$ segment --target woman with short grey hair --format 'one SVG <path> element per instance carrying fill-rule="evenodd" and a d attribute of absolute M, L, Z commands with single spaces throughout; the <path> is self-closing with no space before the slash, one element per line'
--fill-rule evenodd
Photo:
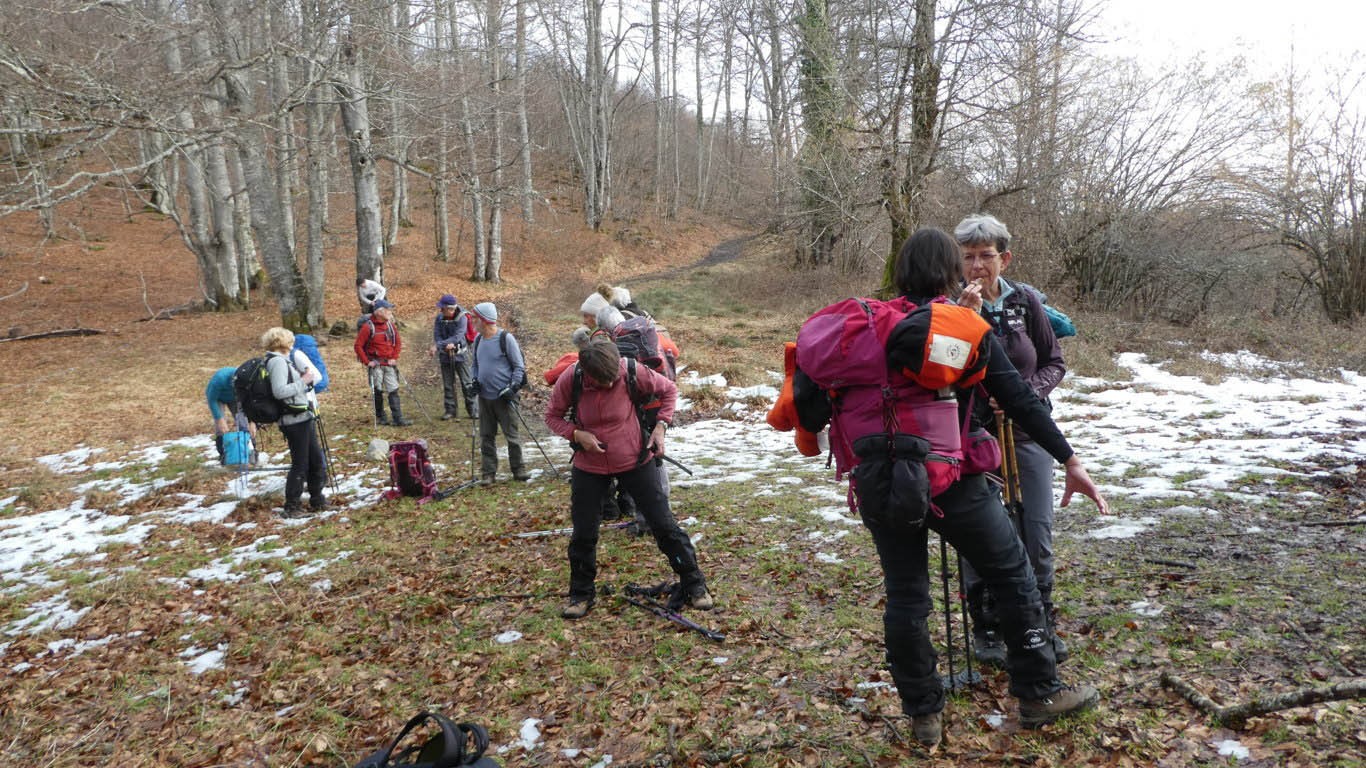
<path fill-rule="evenodd" d="M 965 279 L 980 286 L 982 301 L 981 313 L 992 325 L 1002 349 L 1038 398 L 1051 408 L 1048 397 L 1067 372 L 1059 344 L 1036 290 L 1024 284 L 1006 279 L 1002 274 L 1015 258 L 1010 249 L 1011 235 L 1005 224 L 993 216 L 979 213 L 964 218 L 953 232 L 963 254 Z M 1012 427 L 1020 481 L 1022 513 L 1016 522 L 1033 569 L 1051 631 L 1055 630 L 1053 524 L 1054 515 L 1052 481 L 1054 460 L 1049 453 L 1018 427 Z M 980 662 L 1000 667 L 1005 665 L 1006 650 L 990 594 L 971 564 L 963 563 L 970 612 L 973 619 L 975 653 Z M 1068 656 L 1068 648 L 1053 634 L 1054 651 L 1059 663 Z M 979 403 L 983 423 L 992 424 L 988 403 Z"/>

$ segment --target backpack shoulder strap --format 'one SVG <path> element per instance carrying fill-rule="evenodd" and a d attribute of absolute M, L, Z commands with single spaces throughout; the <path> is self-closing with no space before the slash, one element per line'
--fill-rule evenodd
<path fill-rule="evenodd" d="M 505 330 L 499 330 L 499 336 L 500 350 L 503 356 L 506 358 L 508 354 L 507 349 L 507 338 L 508 332 Z"/>
<path fill-rule="evenodd" d="M 583 389 L 583 374 L 579 363 L 576 362 L 573 366 L 570 400 L 569 406 L 566 411 L 566 420 L 570 421 L 576 424 L 581 424 L 578 418 L 578 408 Z"/>
<path fill-rule="evenodd" d="M 637 379 L 636 360 L 633 358 L 627 358 L 627 365 L 626 380 L 628 395 L 631 401 L 637 405 L 641 404 L 639 393 L 637 387 Z"/>

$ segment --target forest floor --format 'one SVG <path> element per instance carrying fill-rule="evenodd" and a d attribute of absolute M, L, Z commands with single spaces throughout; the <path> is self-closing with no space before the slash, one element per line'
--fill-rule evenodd
<path fill-rule="evenodd" d="M 1061 674 L 1102 689 L 1098 710 L 1037 731 L 1020 730 L 1003 673 L 949 697 L 946 742 L 928 752 L 912 742 L 882 657 L 881 578 L 874 549 L 821 462 L 802 458 L 762 421 L 786 340 L 814 307 L 868 287 L 834 273 L 788 274 L 780 246 L 713 223 L 634 225 L 591 237 L 566 223 L 559 241 L 528 242 L 507 258 L 502 286 L 469 284 L 465 265 L 433 262 L 414 231 L 389 260 L 391 288 L 407 325 L 410 431 L 374 429 L 347 338 L 324 347 L 335 384 L 323 400 L 343 510 L 314 519 L 280 520 L 278 475 L 235 476 L 214 466 L 202 389 L 212 371 L 254 355 L 256 336 L 276 319 L 268 300 L 247 313 L 144 318 L 195 298 L 195 269 L 163 222 L 123 213 L 112 198 L 81 217 L 81 237 L 38 247 L 19 223 L 1 220 L 0 296 L 30 286 L 0 305 L 0 327 L 12 336 L 68 327 L 100 328 L 102 335 L 0 343 L 0 419 L 9 434 L 0 462 L 0 724 L 7 764 L 62 766 L 351 765 L 392 737 L 411 714 L 428 708 L 487 725 L 502 765 L 970 765 L 1366 765 L 1366 706 L 1358 696 L 1220 723 L 1162 685 L 1163 675 L 1180 677 L 1224 706 L 1363 679 L 1365 470 L 1361 375 L 1254 358 L 1199 355 L 1166 339 L 1117 339 L 1104 318 L 1082 316 L 1083 337 L 1065 344 L 1074 371 L 1055 398 L 1060 420 L 1112 500 L 1116 518 L 1100 520 L 1084 499 L 1057 513 L 1061 632 L 1074 649 Z M 628 605 L 622 587 L 660 582 L 668 573 L 651 541 L 604 529 L 598 565 L 605 593 L 586 622 L 558 618 L 566 577 L 563 536 L 517 536 L 567 525 L 566 449 L 536 422 L 546 390 L 535 377 L 566 350 L 581 299 L 601 280 L 626 284 L 669 328 L 684 350 L 683 394 L 691 403 L 670 435 L 671 451 L 697 474 L 674 473 L 673 507 L 694 540 L 720 608 L 686 616 L 726 635 L 716 643 Z M 425 506 L 377 500 L 388 475 L 362 454 L 370 437 L 426 437 L 446 486 L 471 476 L 469 421 L 435 422 L 441 393 L 424 345 L 434 298 L 449 290 L 465 304 L 496 299 L 527 348 L 534 383 L 524 410 L 540 443 L 526 443 L 533 482 L 467 490 Z M 348 257 L 337 254 L 328 285 L 329 318 L 354 315 Z M 962 668 L 962 630 L 951 600 L 954 663 Z M 262 447 L 281 462 L 284 441 L 267 431 Z M 938 605 L 930 620 L 942 650 L 945 616 Z M 938 544 L 931 535 L 932 571 L 938 584 Z"/>

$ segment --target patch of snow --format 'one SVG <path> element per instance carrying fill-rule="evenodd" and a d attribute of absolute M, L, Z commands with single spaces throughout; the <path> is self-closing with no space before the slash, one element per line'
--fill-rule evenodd
<path fill-rule="evenodd" d="M 817 552 L 814 557 L 816 561 L 828 564 L 838 564 L 844 562 L 842 558 L 834 554 L 823 552 Z"/>
<path fill-rule="evenodd" d="M 1218 742 L 1214 742 L 1213 746 L 1217 749 L 1220 756 L 1229 756 L 1239 761 L 1250 758 L 1250 750 L 1246 747 L 1236 740 L 1223 740 Z"/>
<path fill-rule="evenodd" d="M 525 718 L 520 726 L 518 739 L 511 743 L 498 748 L 498 753 L 502 754 L 519 747 L 523 750 L 529 752 L 536 748 L 541 736 L 539 726 L 542 721 L 536 718 Z"/>
<path fill-rule="evenodd" d="M 1114 518 L 1115 522 L 1110 525 L 1088 532 L 1087 537 L 1095 539 L 1114 539 L 1131 538 L 1145 531 L 1149 528 L 1157 524 L 1157 519 L 1150 517 L 1145 517 L 1137 519 Z"/>
<path fill-rule="evenodd" d="M 1141 600 L 1130 604 L 1129 610 L 1140 616 L 1147 617 L 1155 617 L 1160 615 L 1165 611 L 1165 607 L 1157 603 L 1145 600 Z"/>
<path fill-rule="evenodd" d="M 514 630 L 508 630 L 499 634 L 494 637 L 494 641 L 501 644 L 508 644 L 516 642 L 524 638 L 521 632 Z"/>
<path fill-rule="evenodd" d="M 192 674 L 197 676 L 211 670 L 223 668 L 227 644 L 219 644 L 215 648 L 206 650 L 196 646 L 192 646 L 179 654 L 182 659 L 187 659 L 186 664 Z"/>
<path fill-rule="evenodd" d="M 89 447 L 81 445 L 74 449 L 63 453 L 38 457 L 34 460 L 56 474 L 70 474 L 87 470 L 86 463 L 92 456 L 103 453 L 105 449 L 97 447 Z"/>
<path fill-rule="evenodd" d="M 711 659 L 712 663 L 716 665 L 723 665 L 729 662 L 729 657 L 721 656 L 716 656 Z"/>

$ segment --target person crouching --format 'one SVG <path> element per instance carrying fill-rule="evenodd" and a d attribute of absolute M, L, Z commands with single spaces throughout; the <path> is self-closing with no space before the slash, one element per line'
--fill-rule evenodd
<path fill-rule="evenodd" d="M 673 517 L 653 460 L 640 461 L 665 454 L 664 436 L 678 396 L 675 384 L 646 366 L 636 367 L 637 396 L 661 400 L 658 422 L 648 437 L 643 434 L 626 382 L 627 363 L 612 342 L 595 338 L 580 352 L 578 365 L 565 371 L 555 383 L 544 419 L 551 431 L 571 441 L 575 447 L 571 475 L 571 515 L 573 526 L 568 552 L 570 571 L 569 598 L 561 613 L 566 619 L 582 618 L 592 607 L 595 593 L 596 553 L 603 500 L 613 478 L 630 494 L 649 523 L 658 546 L 679 578 L 688 603 L 701 610 L 710 610 L 714 604 L 699 566 L 692 542 Z M 576 407 L 572 402 L 576 368 L 581 374 L 582 390 Z"/>

